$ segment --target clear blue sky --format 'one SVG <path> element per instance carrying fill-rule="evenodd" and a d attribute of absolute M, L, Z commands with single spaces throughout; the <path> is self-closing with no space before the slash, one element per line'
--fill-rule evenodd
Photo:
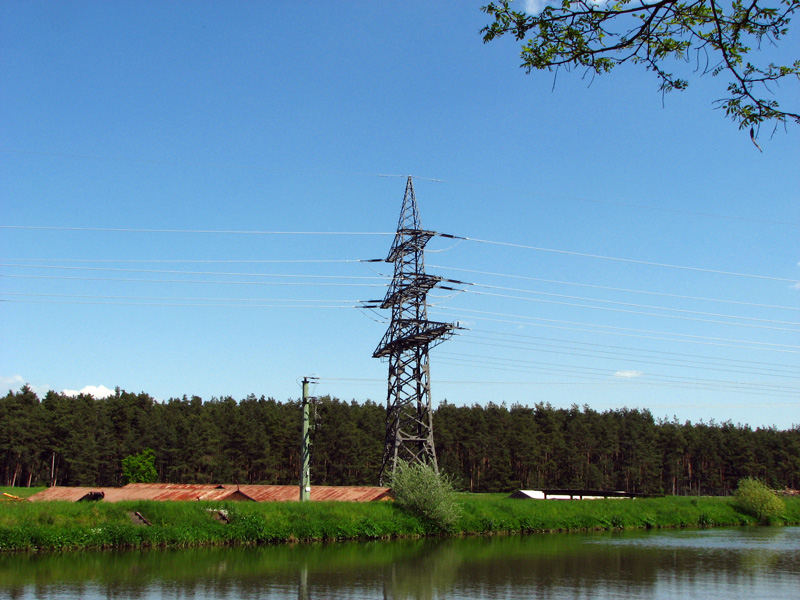
<path fill-rule="evenodd" d="M 431 352 L 434 401 L 468 404 L 493 402 L 649 408 L 656 417 L 737 422 L 786 428 L 800 423 L 800 156 L 797 126 L 760 137 L 763 154 L 712 103 L 728 86 L 724 76 L 693 79 L 689 91 L 661 96 L 653 75 L 627 66 L 591 82 L 575 73 L 525 75 L 512 40 L 483 44 L 478 30 L 487 22 L 478 2 L 168 2 L 2 2 L 0 8 L 0 380 L 6 390 L 28 383 L 38 392 L 117 386 L 163 399 L 185 395 L 298 398 L 303 375 L 320 376 L 313 393 L 385 403 L 386 365 L 370 357 L 385 331 L 387 314 L 352 309 L 359 301 L 383 297 L 391 265 L 354 262 L 387 256 L 406 181 L 381 175 L 413 175 L 424 228 L 488 242 L 433 239 L 426 260 L 429 272 L 473 284 L 460 293 L 432 292 L 430 318 L 460 322 L 465 330 Z M 798 48 L 795 35 L 783 52 Z"/>

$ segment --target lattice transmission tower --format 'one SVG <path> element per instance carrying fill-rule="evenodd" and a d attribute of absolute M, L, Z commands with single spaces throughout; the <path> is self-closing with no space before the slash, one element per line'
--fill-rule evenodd
<path fill-rule="evenodd" d="M 388 361 L 388 388 L 385 444 L 380 476 L 381 484 L 395 471 L 398 460 L 431 464 L 438 472 L 433 433 L 428 350 L 450 336 L 456 326 L 449 323 L 429 321 L 427 317 L 427 293 L 444 279 L 424 273 L 424 247 L 436 232 L 421 229 L 419 215 L 411 177 L 408 177 L 402 208 L 394 240 L 385 262 L 394 263 L 394 276 L 385 297 L 377 306 L 392 310 L 390 326 L 372 356 Z"/>

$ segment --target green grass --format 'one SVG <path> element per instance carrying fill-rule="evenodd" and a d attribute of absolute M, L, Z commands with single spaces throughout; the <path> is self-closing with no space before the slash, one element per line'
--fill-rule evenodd
<path fill-rule="evenodd" d="M 122 503 L 16 502 L 0 503 L 0 551 L 120 548 L 183 547 L 277 543 L 281 542 L 386 539 L 440 534 L 434 526 L 390 502 L 356 503 L 329 502 L 246 503 L 166 502 L 139 501 Z M 697 527 L 757 524 L 756 517 L 740 511 L 730 498 L 696 497 L 677 497 L 572 501 L 536 500 L 511 500 L 500 494 L 457 494 L 463 511 L 452 533 L 464 535 L 677 527 Z M 800 524 L 800 498 L 786 498 L 784 512 L 772 522 L 776 524 Z M 148 527 L 134 524 L 128 515 L 135 511 L 144 515 L 152 525 Z M 231 522 L 226 524 L 212 518 L 210 510 L 225 510 Z"/>
<path fill-rule="evenodd" d="M 22 498 L 27 498 L 47 488 L 44 487 L 10 487 L 0 486 L 0 502 L 3 498 L 2 494 L 5 493 L 13 495 Z"/>

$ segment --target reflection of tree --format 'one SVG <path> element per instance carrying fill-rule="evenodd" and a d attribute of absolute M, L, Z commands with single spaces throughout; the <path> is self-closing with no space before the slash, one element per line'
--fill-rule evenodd
<path fill-rule="evenodd" d="M 743 576 L 756 577 L 765 572 L 775 571 L 781 563 L 782 557 L 782 553 L 776 550 L 761 549 L 746 551 L 739 553 L 739 571 Z"/>
<path fill-rule="evenodd" d="M 384 569 L 383 596 L 386 600 L 400 600 L 407 599 L 430 600 L 435 597 L 446 596 L 446 592 L 455 582 L 460 570 L 459 568 L 465 555 L 456 548 L 460 540 L 439 540 L 422 544 L 419 553 L 403 561 L 393 563 Z"/>
<path fill-rule="evenodd" d="M 468 553 L 472 560 L 463 562 L 458 576 L 459 588 L 464 589 L 481 589 L 484 597 L 501 597 L 507 595 L 509 589 L 526 589 L 526 595 L 536 597 L 548 597 L 568 590 L 570 596 L 581 597 L 621 595 L 637 597 L 651 596 L 659 565 L 658 556 L 634 555 L 620 548 L 603 543 L 587 543 L 587 540 L 610 541 L 608 536 L 591 537 L 565 534 L 518 537 L 502 537 L 474 540 L 474 551 Z"/>
<path fill-rule="evenodd" d="M 385 598 L 391 600 L 425 600 L 448 597 L 474 598 L 522 596 L 535 597 L 653 596 L 663 592 L 670 596 L 698 594 L 713 584 L 741 591 L 737 586 L 780 585 L 796 581 L 800 567 L 800 527 L 779 528 L 744 528 L 728 530 L 663 531 L 585 534 L 556 534 L 415 540 L 364 543 L 306 544 L 258 547 L 126 552 L 0 555 L 0 596 L 14 598 L 35 597 L 44 599 L 60 597 L 145 598 L 262 598 L 313 599 L 348 596 Z"/>

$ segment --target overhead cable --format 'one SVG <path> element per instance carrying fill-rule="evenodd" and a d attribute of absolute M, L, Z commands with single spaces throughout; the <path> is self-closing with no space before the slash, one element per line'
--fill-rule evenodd
<path fill-rule="evenodd" d="M 540 352 L 548 355 L 555 354 L 577 357 L 583 357 L 614 361 L 624 360 L 638 364 L 647 364 L 680 368 L 697 368 L 702 364 L 702 369 L 734 373 L 757 375 L 766 375 L 788 379 L 800 380 L 800 374 L 787 374 L 776 369 L 764 370 L 747 370 L 730 365 L 724 366 L 708 362 L 693 362 L 689 360 L 680 361 L 672 358 L 672 362 L 664 362 L 641 357 L 634 354 L 614 352 L 604 353 L 596 350 L 594 354 L 586 352 L 576 352 L 574 348 L 569 348 L 553 350 L 553 346 L 547 350 L 533 349 L 518 345 L 470 341 L 470 344 L 491 347 L 518 350 L 523 349 L 533 352 Z"/>
<path fill-rule="evenodd" d="M 0 225 L 0 229 L 37 230 L 64 231 L 107 232 L 148 233 L 208 234 L 264 235 L 324 235 L 343 236 L 347 235 L 362 236 L 393 236 L 395 232 L 349 232 L 303 231 L 281 231 L 259 230 L 204 230 L 170 229 L 119 228 L 81 227 L 53 226 L 33 226 L 11 225 Z"/>
<path fill-rule="evenodd" d="M 559 254 L 604 260 L 659 267 L 722 275 L 742 277 L 785 282 L 796 283 L 795 279 L 782 278 L 762 275 L 742 273 L 695 267 L 676 265 L 671 264 L 600 255 L 563 250 L 539 247 L 513 243 L 492 241 L 473 238 L 466 237 L 458 238 L 478 243 L 501 246 Z"/>
<path fill-rule="evenodd" d="M 9 149 L 2 149 L 0 153 L 86 159 L 95 160 L 197 167 L 205 167 L 290 173 L 307 173 L 329 175 L 351 175 L 373 177 L 407 177 L 407 175 L 378 174 L 354 171 L 323 170 L 313 169 L 291 169 L 279 167 L 233 163 L 223 163 L 150 159 L 79 154 Z M 781 221 L 734 215 L 729 215 L 666 207 L 597 199 L 570 195 L 535 192 L 528 190 L 458 181 L 411 176 L 415 179 L 460 186 L 504 192 L 544 198 L 552 198 L 589 203 L 687 215 L 788 226 L 800 227 L 800 223 Z"/>
<path fill-rule="evenodd" d="M 770 330 L 800 333 L 800 330 L 747 323 L 741 323 L 730 321 L 724 321 L 675 315 L 645 312 L 602 306 L 595 306 L 535 298 L 527 298 L 502 294 L 497 294 L 466 289 L 463 292 L 479 295 L 497 297 L 566 306 L 631 314 L 707 323 L 763 329 Z M 719 315 L 726 318 L 739 318 L 763 322 L 800 326 L 800 324 L 796 323 L 725 315 Z M 598 302 L 609 302 L 613 304 L 628 304 L 607 301 L 587 299 Z M 695 313 L 695 311 L 688 311 L 680 310 L 679 312 L 699 314 L 708 314 L 706 313 Z M 659 307 L 651 307 L 660 310 L 679 310 Z"/>
<path fill-rule="evenodd" d="M 724 347 L 796 354 L 800 354 L 800 346 L 772 344 L 767 345 L 780 347 L 763 347 L 764 342 L 733 340 L 722 338 L 697 336 L 639 329 L 608 326 L 522 316 L 469 310 L 464 309 L 465 312 L 502 316 L 512 316 L 524 321 L 470 315 L 462 318 L 463 322 L 471 319 L 536 327 L 544 327 L 562 330 L 575 331 L 594 334 L 613 335 L 643 339 Z M 595 329 L 582 329 L 578 327 L 567 327 L 563 325 L 574 325 L 610 329 L 614 331 L 599 331 Z M 640 335 L 644 333 L 655 334 L 663 336 L 678 336 L 684 339 L 678 339 L 667 337 L 657 337 L 653 335 Z M 438 307 L 434 312 L 442 311 L 455 312 L 448 307 Z M 532 318 L 546 323 L 532 323 Z M 758 346 L 750 346 L 746 344 L 758 344 Z M 465 323 L 461 322 L 462 328 Z"/>
<path fill-rule="evenodd" d="M 749 306 L 767 308 L 789 310 L 800 310 L 800 306 L 790 307 L 713 298 L 701 297 L 666 293 L 605 286 L 583 283 L 555 280 L 510 274 L 441 266 L 442 265 L 429 265 L 431 268 L 485 275 L 539 282 L 582 287 L 612 291 L 667 297 L 679 299 L 695 300 L 742 305 Z"/>
<path fill-rule="evenodd" d="M 655 355 L 655 357 L 667 357 L 663 360 L 684 361 L 691 365 L 703 364 L 731 366 L 744 365 L 752 369 L 754 364 L 761 371 L 783 372 L 783 368 L 796 371 L 800 374 L 800 364 L 790 365 L 772 362 L 757 361 L 679 352 L 622 346 L 556 338 L 518 334 L 471 328 L 460 330 L 458 338 L 473 338 L 505 342 L 507 347 L 523 349 L 531 347 L 541 347 L 565 349 L 571 351 L 578 350 L 618 356 L 628 356 Z M 624 350 L 630 352 L 618 352 L 618 350 Z M 717 362 L 705 362 L 710 359 Z"/>
<path fill-rule="evenodd" d="M 303 282 L 245 281 L 227 281 L 223 280 L 215 281 L 183 279 L 157 279 L 135 278 L 117 278 L 85 277 L 42 275 L 16 275 L 0 274 L 0 278 L 12 278 L 56 280 L 85 281 L 137 282 L 144 283 L 167 283 L 190 284 L 255 285 L 290 286 L 329 286 L 386 288 L 388 284 L 350 283 Z"/>
<path fill-rule="evenodd" d="M 44 269 L 90 271 L 125 272 L 130 273 L 200 275 L 235 276 L 290 278 L 325 279 L 346 279 L 369 280 L 378 280 L 383 278 L 371 276 L 320 275 L 271 274 L 265 273 L 202 271 L 156 270 L 103 267 L 85 267 L 54 265 L 28 265 L 0 264 L 0 267 L 13 267 L 29 269 Z"/>

